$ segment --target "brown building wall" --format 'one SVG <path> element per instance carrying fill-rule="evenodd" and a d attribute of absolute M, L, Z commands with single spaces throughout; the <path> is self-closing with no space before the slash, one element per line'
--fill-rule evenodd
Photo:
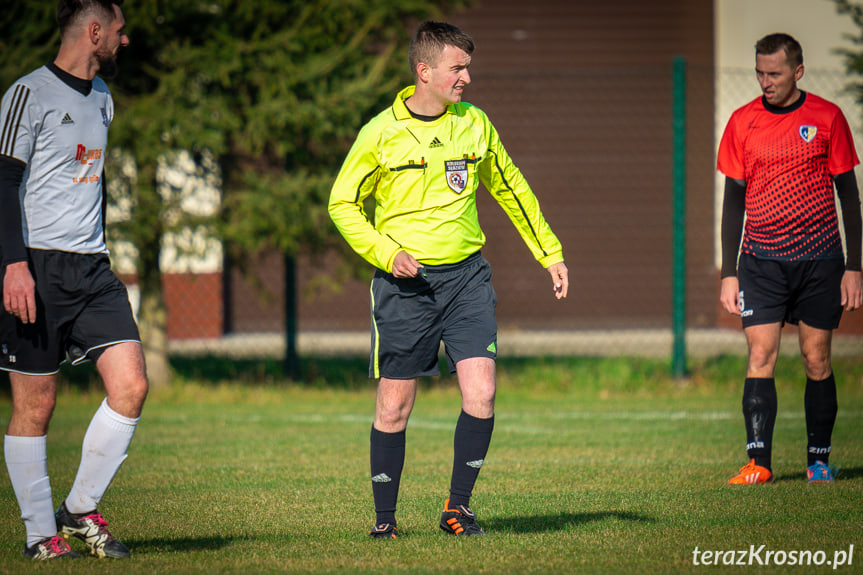
<path fill-rule="evenodd" d="M 222 273 L 210 273 L 208 274 L 164 274 L 162 280 L 163 292 L 167 313 L 167 338 L 172 339 L 201 338 L 218 338 L 224 334 Z"/>
<path fill-rule="evenodd" d="M 714 264 L 714 127 L 713 10 L 711 1 L 663 0 L 552 1 L 486 0 L 446 19 L 469 31 L 477 42 L 466 99 L 488 112 L 509 152 L 539 197 L 544 213 L 563 244 L 572 284 L 569 298 L 561 303 L 553 298 L 548 274 L 534 261 L 506 216 L 481 186 L 478 192 L 480 219 L 488 241 L 483 253 L 492 263 L 498 300 L 498 319 L 502 329 L 557 329 L 669 327 L 672 313 L 672 64 L 677 56 L 687 61 L 686 202 L 687 323 L 691 327 L 739 328 L 739 320 L 721 311 L 718 302 L 718 272 Z M 218 337 L 227 332 L 278 332 L 284 330 L 284 267 L 281 255 L 267 254 L 243 266 L 250 274 L 230 266 L 228 275 L 165 275 L 169 338 Z M 335 278 L 336 261 L 333 255 L 322 262 L 300 258 L 297 269 L 299 330 L 366 330 L 369 325 L 368 278 L 349 281 Z M 863 313 L 845 314 L 839 333 L 863 333 Z"/>
<path fill-rule="evenodd" d="M 477 43 L 466 100 L 487 111 L 509 152 L 539 197 L 545 215 L 563 244 L 572 282 L 569 299 L 560 303 L 553 298 L 548 274 L 534 261 L 506 216 L 482 187 L 478 192 L 480 219 L 488 240 L 483 254 L 491 261 L 499 300 L 498 317 L 502 329 L 658 327 L 671 325 L 672 265 L 672 61 L 679 55 L 688 61 L 687 208 L 688 321 L 693 327 L 716 324 L 716 271 L 713 264 L 713 2 L 609 0 L 603 2 L 498 0 L 479 2 L 473 8 L 446 18 L 471 33 Z M 340 284 L 341 291 L 309 289 L 309 279 L 318 265 L 300 265 L 299 329 L 366 329 L 368 325 L 368 283 L 364 280 Z M 269 312 L 249 306 L 250 282 L 235 276 L 231 280 L 234 302 L 229 323 L 236 331 L 281 330 L 281 265 L 277 257 L 261 269 L 260 282 L 274 288 L 267 297 L 278 307 Z"/>
<path fill-rule="evenodd" d="M 714 321 L 712 261 L 713 173 L 712 2 L 611 0 L 603 2 L 505 1 L 488 2 L 451 20 L 472 33 L 478 44 L 472 67 L 474 81 L 466 98 L 489 112 L 509 150 L 539 197 L 546 217 L 562 241 L 573 282 L 570 300 L 562 305 L 551 298 L 547 277 L 537 267 L 504 217 L 484 193 L 480 195 L 481 218 L 490 240 L 486 252 L 495 269 L 502 327 L 627 327 L 668 326 L 671 320 L 672 164 L 672 61 L 683 55 L 689 64 L 687 182 L 690 234 L 688 244 L 689 324 L 708 325 Z"/>

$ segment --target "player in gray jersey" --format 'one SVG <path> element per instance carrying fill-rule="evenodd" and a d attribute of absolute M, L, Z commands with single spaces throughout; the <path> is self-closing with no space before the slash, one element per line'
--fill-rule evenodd
<path fill-rule="evenodd" d="M 22 185 L 18 190 L 21 207 L 23 242 L 29 248 L 85 253 L 106 253 L 102 217 L 102 173 L 109 126 L 113 116 L 113 103 L 107 85 L 99 78 L 83 82 L 51 63 L 21 78 L 8 94 L 3 115 L 4 129 L 0 139 L 0 154 L 27 163 Z M 24 257 L 20 252 L 14 257 Z"/>
<path fill-rule="evenodd" d="M 129 550 L 113 537 L 97 506 L 126 457 L 148 390 L 141 342 L 125 288 L 110 269 L 104 233 L 104 158 L 114 106 L 107 86 L 96 74 L 111 76 L 116 70 L 116 52 L 128 43 L 120 0 L 59 0 L 57 13 L 61 42 L 56 60 L 20 79 L 5 94 L 0 105 L 0 261 L 3 307 L 0 311 L 0 369 L 9 373 L 13 407 L 4 443 L 6 465 L 26 529 L 25 558 L 46 559 L 78 557 L 63 537 L 71 535 L 85 542 L 91 554 L 101 557 L 128 558 Z M 84 437 L 81 461 L 73 486 L 55 513 L 47 470 L 46 434 L 55 404 L 59 365 L 67 359 L 73 363 L 94 360 L 108 395 L 97 410 Z"/>

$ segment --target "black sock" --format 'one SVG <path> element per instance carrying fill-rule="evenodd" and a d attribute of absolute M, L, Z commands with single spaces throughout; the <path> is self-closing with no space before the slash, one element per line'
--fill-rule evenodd
<path fill-rule="evenodd" d="M 376 513 L 376 526 L 385 523 L 396 524 L 395 515 L 400 480 L 405 458 L 405 451 L 406 435 L 405 431 L 394 433 L 383 433 L 372 426 L 370 441 L 370 460 L 372 487 Z"/>
<path fill-rule="evenodd" d="M 462 411 L 457 422 L 454 439 L 454 458 L 450 492 L 450 506 L 463 505 L 468 506 L 472 491 L 490 444 L 494 423 L 494 417 L 483 419 L 476 418 Z"/>
<path fill-rule="evenodd" d="M 756 465 L 771 469 L 772 438 L 777 411 L 777 397 L 774 378 L 746 378 L 745 381 L 742 405 L 747 437 L 746 451 L 749 457 L 754 460 Z"/>
<path fill-rule="evenodd" d="M 838 410 L 836 386 L 833 373 L 827 378 L 821 381 L 815 381 L 807 378 L 804 401 L 806 418 L 807 436 L 807 466 L 811 466 L 818 460 L 828 463 L 831 447 L 831 438 Z"/>

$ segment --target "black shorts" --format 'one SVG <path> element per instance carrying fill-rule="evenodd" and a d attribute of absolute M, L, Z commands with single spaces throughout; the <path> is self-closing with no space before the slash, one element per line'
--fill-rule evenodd
<path fill-rule="evenodd" d="M 816 329 L 831 330 L 838 328 L 842 316 L 841 295 L 841 281 L 845 270 L 844 261 L 835 259 L 792 262 L 762 259 L 746 254 L 741 254 L 738 265 L 739 299 L 742 323 L 744 328 L 755 325 L 787 322 L 796 325 L 801 322 Z"/>
<path fill-rule="evenodd" d="M 391 274 L 378 270 L 371 283 L 372 344 L 369 377 L 376 378 L 409 379 L 437 374 L 440 342 L 444 343 L 447 361 L 451 373 L 455 373 L 455 366 L 460 360 L 477 357 L 496 359 L 497 348 L 496 295 L 491 283 L 491 266 L 478 252 L 457 264 L 426 266 L 416 278 L 398 279 Z"/>
<path fill-rule="evenodd" d="M 107 254 L 80 254 L 49 250 L 29 249 L 30 269 L 35 281 L 37 306 L 36 323 L 25 325 L 4 310 L 0 310 L 0 369 L 31 375 L 45 375 L 57 373 L 62 362 L 67 359 L 75 365 L 89 359 L 95 361 L 108 346 L 127 341 L 140 341 L 138 329 L 133 316 L 126 289 L 112 271 Z"/>

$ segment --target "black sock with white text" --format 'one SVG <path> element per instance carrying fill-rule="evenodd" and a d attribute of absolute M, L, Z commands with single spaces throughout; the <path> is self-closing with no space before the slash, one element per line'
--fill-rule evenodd
<path fill-rule="evenodd" d="M 747 437 L 747 443 L 746 448 L 749 458 L 754 460 L 756 465 L 771 469 L 772 443 L 773 431 L 777 413 L 777 397 L 774 378 L 746 378 L 745 381 L 742 405 Z"/>
<path fill-rule="evenodd" d="M 816 381 L 807 378 L 804 400 L 807 432 L 807 466 L 811 466 L 818 460 L 828 463 L 831 447 L 831 438 L 838 410 L 838 404 L 835 380 L 832 373 L 827 379 Z"/>

